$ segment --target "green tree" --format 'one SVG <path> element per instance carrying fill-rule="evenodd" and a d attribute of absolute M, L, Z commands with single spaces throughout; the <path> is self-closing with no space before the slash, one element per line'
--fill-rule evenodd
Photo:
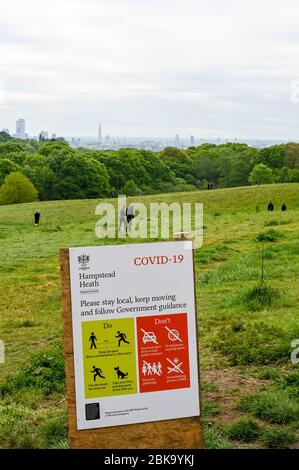
<path fill-rule="evenodd" d="M 0 143 L 0 158 L 6 158 L 18 164 L 18 165 L 22 165 L 29 152 L 33 152 L 31 146 L 27 143 L 22 142 L 13 140 L 4 143 Z"/>
<path fill-rule="evenodd" d="M 217 185 L 219 176 L 220 176 L 219 171 L 219 166 L 217 160 L 217 151 L 212 148 L 211 149 L 203 150 L 203 154 L 201 149 L 194 158 L 194 164 L 196 180 L 200 182 L 205 181 L 212 182 Z"/>
<path fill-rule="evenodd" d="M 53 199 L 71 199 L 94 198 L 107 196 L 109 192 L 109 178 L 105 166 L 93 158 L 75 152 L 64 156 L 57 154 L 48 158 L 49 160 L 49 169 L 54 173 L 53 194 Z"/>
<path fill-rule="evenodd" d="M 126 196 L 132 196 L 136 195 L 137 191 L 137 186 L 133 180 L 131 179 L 127 181 L 124 186 L 123 191 Z"/>
<path fill-rule="evenodd" d="M 5 180 L 0 189 L 0 204 L 12 204 L 30 202 L 36 201 L 38 197 L 38 193 L 34 186 L 25 175 L 20 172 L 13 172 L 6 176 Z"/>
<path fill-rule="evenodd" d="M 15 172 L 20 170 L 20 168 L 17 164 L 6 158 L 0 158 L 0 186 L 1 186 L 6 176 L 10 173 Z"/>
<path fill-rule="evenodd" d="M 285 146 L 285 164 L 288 168 L 292 169 L 299 170 L 299 144 L 298 144 L 291 142 Z"/>
<path fill-rule="evenodd" d="M 37 153 L 27 156 L 22 169 L 23 173 L 27 176 L 34 185 L 38 191 L 39 196 L 40 200 L 50 200 L 54 198 L 54 189 L 55 177 L 54 173 L 50 168 L 49 159 L 46 157 Z"/>
<path fill-rule="evenodd" d="M 285 145 L 275 145 L 270 147 L 266 147 L 259 150 L 253 159 L 253 164 L 256 165 L 262 163 L 272 169 L 276 168 L 280 168 L 284 166 L 285 162 Z"/>
<path fill-rule="evenodd" d="M 193 161 L 190 155 L 194 155 L 188 148 L 189 153 L 181 150 L 175 147 L 166 147 L 161 151 L 159 155 L 161 160 L 166 163 L 170 170 L 174 173 L 177 178 L 184 179 L 188 183 L 194 185 L 197 183 L 195 175 L 195 170 L 193 165 Z M 192 149 L 196 150 L 195 147 L 190 147 L 191 151 Z"/>
<path fill-rule="evenodd" d="M 254 166 L 254 167 L 250 174 L 248 179 L 250 184 L 254 185 L 259 184 L 268 184 L 273 183 L 273 174 L 272 169 L 261 163 Z"/>
<path fill-rule="evenodd" d="M 0 134 L 0 142 L 7 142 L 13 139 L 12 138 L 7 132 L 3 131 L 1 131 Z"/>
<path fill-rule="evenodd" d="M 53 156 L 56 155 L 64 156 L 72 154 L 74 155 L 76 152 L 69 145 L 69 144 L 63 141 L 57 141 L 52 141 L 44 143 L 39 147 L 38 153 L 47 157 Z"/>

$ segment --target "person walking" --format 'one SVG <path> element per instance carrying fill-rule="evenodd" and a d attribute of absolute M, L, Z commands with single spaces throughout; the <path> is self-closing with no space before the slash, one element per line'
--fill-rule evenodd
<path fill-rule="evenodd" d="M 38 226 L 40 220 L 40 216 L 41 216 L 40 212 L 36 209 L 34 213 L 34 220 L 35 226 Z"/>
<path fill-rule="evenodd" d="M 134 218 L 135 217 L 134 212 L 134 204 L 130 204 L 127 209 L 126 212 L 126 216 L 128 225 L 128 229 L 130 232 L 131 228 L 131 225 L 132 221 Z"/>
<path fill-rule="evenodd" d="M 270 201 L 267 207 L 268 212 L 269 211 L 273 211 L 274 209 L 274 204 Z"/>

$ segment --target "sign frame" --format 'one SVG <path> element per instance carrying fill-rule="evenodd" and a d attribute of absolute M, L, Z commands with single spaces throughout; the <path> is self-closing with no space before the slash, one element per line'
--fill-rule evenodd
<path fill-rule="evenodd" d="M 141 423 L 121 425 L 81 430 L 77 430 L 76 405 L 75 378 L 74 361 L 72 315 L 71 298 L 70 275 L 69 248 L 62 248 L 60 252 L 60 265 L 62 296 L 64 339 L 64 347 L 66 382 L 66 391 L 68 411 L 68 428 L 71 448 L 120 449 L 200 449 L 204 447 L 203 429 L 201 416 L 171 419 Z M 196 332 L 198 337 L 196 298 L 196 292 L 194 292 L 195 300 Z M 197 343 L 198 376 L 200 381 L 200 372 L 198 348 Z M 194 289 L 195 291 L 195 268 L 193 255 L 193 267 Z M 183 234 L 179 240 L 177 236 L 174 241 L 187 240 Z"/>

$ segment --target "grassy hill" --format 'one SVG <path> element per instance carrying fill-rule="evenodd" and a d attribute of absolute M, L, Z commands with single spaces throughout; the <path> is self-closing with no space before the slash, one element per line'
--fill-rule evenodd
<path fill-rule="evenodd" d="M 296 445 L 299 419 L 299 369 L 290 362 L 291 341 L 299 337 L 298 292 L 299 245 L 299 183 L 184 193 L 177 193 L 133 198 L 148 205 L 152 202 L 204 202 L 204 245 L 195 252 L 197 297 L 200 339 L 202 403 L 207 447 L 279 447 Z M 1 271 L 0 300 L 0 337 L 6 344 L 6 362 L 0 365 L 0 447 L 67 447 L 66 425 L 66 407 L 63 386 L 62 328 L 58 250 L 62 247 L 92 245 L 104 243 L 96 238 L 94 229 L 98 216 L 94 215 L 98 200 L 77 200 L 48 202 L 0 207 L 0 267 Z M 255 289 L 259 285 L 261 248 L 264 244 L 265 289 Z M 40 226 L 36 229 L 33 224 L 33 212 L 37 206 L 42 214 Z M 269 214 L 265 208 L 270 199 L 275 205 L 275 211 Z M 279 208 L 284 201 L 288 210 L 283 214 Z M 110 240 L 106 243 L 127 243 L 131 241 Z"/>

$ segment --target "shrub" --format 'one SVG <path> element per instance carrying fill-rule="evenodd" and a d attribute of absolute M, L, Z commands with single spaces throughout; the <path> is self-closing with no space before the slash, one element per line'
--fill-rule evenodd
<path fill-rule="evenodd" d="M 38 195 L 37 191 L 33 185 L 26 176 L 19 172 L 12 172 L 6 176 L 3 184 L 0 189 L 0 204 L 11 204 L 31 202 L 36 201 Z"/>
<path fill-rule="evenodd" d="M 138 190 L 136 183 L 134 182 L 135 181 L 131 179 L 127 181 L 123 189 L 123 191 L 126 196 L 135 196 L 137 193 L 137 188 Z"/>
<path fill-rule="evenodd" d="M 271 168 L 262 163 L 260 163 L 255 165 L 250 174 L 248 178 L 249 183 L 253 185 L 265 184 L 269 184 L 273 183 L 273 172 Z"/>

